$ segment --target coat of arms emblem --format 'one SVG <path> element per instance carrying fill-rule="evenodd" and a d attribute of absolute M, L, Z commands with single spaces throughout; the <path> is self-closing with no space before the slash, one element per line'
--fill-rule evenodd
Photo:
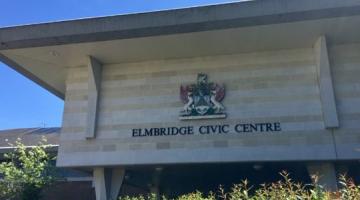
<path fill-rule="evenodd" d="M 224 98 L 225 94 L 225 87 L 216 83 L 208 82 L 208 75 L 201 73 L 197 75 L 197 83 L 188 85 L 180 85 L 180 97 L 182 101 L 185 105 L 180 113 L 180 120 L 197 119 L 222 118 L 226 118 L 225 109 L 221 102 Z"/>

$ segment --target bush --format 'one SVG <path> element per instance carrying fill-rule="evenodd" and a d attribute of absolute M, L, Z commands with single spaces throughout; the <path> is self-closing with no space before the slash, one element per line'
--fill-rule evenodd
<path fill-rule="evenodd" d="M 360 200 L 360 186 L 355 185 L 353 181 L 345 176 L 340 177 L 340 182 L 341 187 L 339 191 L 333 192 L 326 191 L 322 186 L 318 184 L 318 176 L 312 176 L 313 183 L 309 185 L 294 182 L 286 172 L 281 172 L 282 179 L 273 183 L 261 185 L 259 189 L 254 189 L 249 184 L 247 180 L 245 180 L 238 184 L 235 184 L 227 193 L 220 185 L 219 192 L 216 194 L 210 192 L 208 196 L 198 191 L 175 198 L 174 200 L 249 200 Z M 121 200 L 157 200 L 156 195 L 152 194 L 148 196 L 131 197 L 127 196 L 118 198 Z M 167 197 L 161 197 L 160 200 L 167 200 Z"/>
<path fill-rule="evenodd" d="M 340 182 L 339 182 L 342 187 L 339 192 L 341 199 L 358 200 L 360 200 L 360 186 L 355 185 L 354 181 L 352 179 L 348 179 L 346 176 L 342 175 L 341 177 L 340 175 Z"/>
<path fill-rule="evenodd" d="M 0 173 L 3 177 L 0 182 L 0 199 L 5 200 L 21 199 L 22 200 L 37 200 L 41 198 L 41 193 L 42 189 L 50 185 L 55 179 L 55 167 L 49 163 L 52 160 L 56 158 L 51 156 L 45 150 L 50 146 L 45 144 L 46 140 L 45 139 L 36 146 L 28 149 L 19 138 L 13 146 L 15 151 L 5 154 L 6 162 L 0 163 Z"/>

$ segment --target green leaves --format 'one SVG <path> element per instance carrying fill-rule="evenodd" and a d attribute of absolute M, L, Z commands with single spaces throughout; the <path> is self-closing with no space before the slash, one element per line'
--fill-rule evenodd
<path fill-rule="evenodd" d="M 18 139 L 12 146 L 15 150 L 5 155 L 7 161 L 0 164 L 0 173 L 4 178 L 0 182 L 0 199 L 14 199 L 31 200 L 40 199 L 40 193 L 41 189 L 51 184 L 55 179 L 55 167 L 50 164 L 50 161 L 55 158 L 51 156 L 45 150 L 51 146 L 46 145 L 46 139 L 44 138 L 35 147 L 28 148 Z"/>
<path fill-rule="evenodd" d="M 341 199 L 357 200 L 360 199 L 360 186 L 355 184 L 353 180 L 348 178 L 344 175 L 341 175 L 339 179 L 341 180 L 339 182 L 342 187 L 339 192 L 341 197 Z"/>
<path fill-rule="evenodd" d="M 211 193 L 209 195 L 205 195 L 198 191 L 196 191 L 196 192 L 185 195 L 183 195 L 177 198 L 177 200 L 215 200 L 215 196 Z"/>
<path fill-rule="evenodd" d="M 354 181 L 344 176 L 340 176 L 340 185 L 342 186 L 340 190 L 336 192 L 330 192 L 325 190 L 324 187 L 318 184 L 318 176 L 311 176 L 313 184 L 306 185 L 299 183 L 293 181 L 287 172 L 284 171 L 279 174 L 283 177 L 279 181 L 267 184 L 262 184 L 259 189 L 253 189 L 253 188 L 246 179 L 239 184 L 235 184 L 227 193 L 222 186 L 219 187 L 219 191 L 217 195 L 210 192 L 210 194 L 206 195 L 198 191 L 188 194 L 180 196 L 172 200 L 360 200 L 360 186 L 355 185 Z M 142 196 L 138 197 L 120 197 L 120 200 L 157 200 L 156 196 L 150 195 L 146 197 Z M 167 200 L 163 196 L 160 200 Z"/>

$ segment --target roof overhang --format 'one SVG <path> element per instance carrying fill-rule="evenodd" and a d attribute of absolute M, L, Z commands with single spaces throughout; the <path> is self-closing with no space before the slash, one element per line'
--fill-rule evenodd
<path fill-rule="evenodd" d="M 179 58 L 220 54 L 227 54 L 243 52 L 264 51 L 271 49 L 302 48 L 311 47 L 319 35 L 326 35 L 331 43 L 341 43 L 360 42 L 360 1 L 356 0 L 259 0 L 211 6 L 145 13 L 95 18 L 31 25 L 4 28 L 0 28 L 0 60 L 58 96 L 64 99 L 66 71 L 68 67 L 86 65 L 86 56 L 91 55 L 106 64 L 126 62 L 135 62 L 147 60 Z"/>

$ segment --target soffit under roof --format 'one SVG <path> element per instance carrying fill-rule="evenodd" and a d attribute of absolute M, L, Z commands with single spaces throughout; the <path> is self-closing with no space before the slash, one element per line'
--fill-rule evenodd
<path fill-rule="evenodd" d="M 319 36 L 326 35 L 332 45 L 337 44 L 360 42 L 360 14 L 356 16 L 357 10 L 350 9 L 348 15 L 341 12 L 332 17 L 322 14 L 294 15 L 286 16 L 286 20 L 281 20 L 281 15 L 271 16 L 274 21 L 276 17 L 277 22 L 270 21 L 266 23 L 266 16 L 262 16 L 261 24 L 257 18 L 244 18 L 239 27 L 227 27 L 225 23 L 234 23 L 234 21 L 222 21 L 225 25 L 219 24 L 219 20 L 213 23 L 223 26 L 218 29 L 207 28 L 208 24 L 197 24 L 200 28 L 196 31 L 189 30 L 186 33 L 186 27 L 181 27 L 185 30 L 159 34 L 146 34 L 142 36 L 134 35 L 127 38 L 104 40 L 94 41 L 87 42 L 83 41 L 71 42 L 71 38 L 65 42 L 64 38 L 50 40 L 40 37 L 39 41 L 34 39 L 28 39 L 34 43 L 14 42 L 12 48 L 0 50 L 0 60 L 6 63 L 58 96 L 64 98 L 65 89 L 66 69 L 70 67 L 86 65 L 86 56 L 90 55 L 96 58 L 102 63 L 107 64 L 129 62 L 139 62 L 149 60 L 170 59 L 227 54 L 295 48 L 310 48 Z M 283 8 L 285 12 L 287 4 L 292 10 L 294 1 L 268 0 L 267 3 L 275 2 L 284 4 L 273 6 Z M 61 22 L 59 27 L 66 24 L 79 22 Z M 344 0 L 344 7 L 350 2 L 354 1 Z M 150 31 L 154 29 L 145 29 L 141 32 Z M 172 11 L 179 16 L 180 11 Z M 196 12 L 198 8 L 193 8 L 192 12 Z M 22 48 L 16 48 L 16 44 L 22 46 Z M 257 9 L 258 14 L 261 15 L 261 10 Z M 173 13 L 166 10 L 166 14 Z M 190 26 L 196 27 L 196 23 Z M 28 27 L 31 29 L 37 25 Z M 131 30 L 128 34 L 134 34 Z M 30 36 L 36 38 L 36 34 Z M 85 39 L 89 35 L 84 34 Z M 49 45 L 44 45 L 47 41 Z M 227 9 L 232 8 L 228 5 Z M 55 45 L 51 45 L 55 41 Z"/>

